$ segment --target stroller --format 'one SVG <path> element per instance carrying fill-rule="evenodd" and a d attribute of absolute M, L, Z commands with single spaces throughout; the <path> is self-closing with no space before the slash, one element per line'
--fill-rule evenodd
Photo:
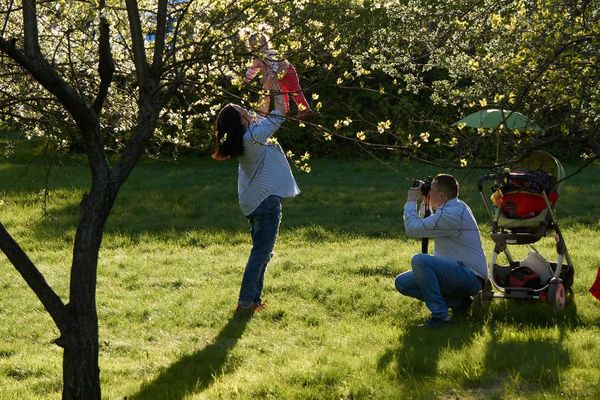
<path fill-rule="evenodd" d="M 537 150 L 512 168 L 481 177 L 477 185 L 486 208 L 492 220 L 491 237 L 495 245 L 489 265 L 489 279 L 480 295 L 480 300 L 490 300 L 494 298 L 539 300 L 550 304 L 557 310 L 563 310 L 567 301 L 567 291 L 572 298 L 573 289 L 574 268 L 556 218 L 555 207 L 561 189 L 565 171 L 557 159 L 547 152 Z M 556 262 L 548 262 L 531 245 L 554 232 L 557 256 Z M 526 258 L 520 261 L 514 260 L 507 245 L 528 245 L 531 249 Z M 485 181 L 493 181 L 491 198 L 483 193 Z M 508 265 L 498 265 L 498 257 L 501 252 L 505 253 Z"/>

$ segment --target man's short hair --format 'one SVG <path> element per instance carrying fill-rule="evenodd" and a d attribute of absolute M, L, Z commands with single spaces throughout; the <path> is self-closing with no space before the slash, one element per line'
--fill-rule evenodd
<path fill-rule="evenodd" d="M 435 176 L 433 181 L 437 183 L 438 188 L 442 191 L 448 194 L 449 198 L 454 198 L 458 196 L 459 190 L 459 185 L 456 179 L 452 175 L 448 174 L 439 174 Z"/>

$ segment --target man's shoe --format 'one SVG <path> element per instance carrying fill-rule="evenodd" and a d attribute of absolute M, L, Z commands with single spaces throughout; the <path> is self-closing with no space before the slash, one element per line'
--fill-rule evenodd
<path fill-rule="evenodd" d="M 429 320 L 419 326 L 432 329 L 436 329 L 445 326 L 450 325 L 451 321 L 449 317 L 446 319 L 442 319 L 434 317 L 431 317 Z"/>
<path fill-rule="evenodd" d="M 456 307 L 452 307 L 452 312 L 454 317 L 459 316 L 463 316 L 467 314 L 470 308 L 473 301 L 469 296 L 468 298 L 461 299 L 461 301 Z"/>

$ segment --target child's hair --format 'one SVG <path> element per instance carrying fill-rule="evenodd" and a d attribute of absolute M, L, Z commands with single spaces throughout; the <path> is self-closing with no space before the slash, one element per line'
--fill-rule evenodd
<path fill-rule="evenodd" d="M 215 125 L 215 132 L 213 140 L 213 151 L 212 158 L 216 160 L 225 160 L 233 157 L 237 157 L 243 155 L 243 141 L 244 127 L 241 122 L 241 114 L 229 104 L 222 108 L 217 117 Z"/>
<path fill-rule="evenodd" d="M 269 43 L 270 39 L 267 35 L 261 32 L 256 32 L 249 35 L 247 39 L 248 46 L 250 50 L 254 51 L 258 51 L 264 49 L 269 49 Z"/>

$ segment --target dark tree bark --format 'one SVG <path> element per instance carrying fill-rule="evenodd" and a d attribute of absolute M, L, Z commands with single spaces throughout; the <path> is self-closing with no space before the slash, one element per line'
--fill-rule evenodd
<path fill-rule="evenodd" d="M 99 353 L 98 320 L 96 300 L 96 285 L 99 250 L 102 242 L 104 228 L 120 188 L 140 159 L 157 124 L 159 113 L 173 89 L 166 87 L 163 94 L 159 88 L 164 66 L 164 41 L 166 18 L 167 0 L 159 0 L 158 5 L 157 35 L 164 37 L 158 38 L 151 65 L 146 58 L 137 2 L 132 0 L 126 2 L 132 36 L 132 45 L 140 94 L 138 121 L 130 141 L 118 162 L 111 168 L 104 150 L 100 125 L 100 116 L 113 78 L 114 66 L 109 39 L 109 26 L 101 11 L 105 6 L 105 0 L 99 2 L 100 21 L 98 43 L 98 72 L 100 84 L 92 104 L 88 104 L 57 72 L 44 58 L 40 50 L 37 23 L 36 0 L 25 0 L 22 5 L 24 33 L 22 50 L 16 46 L 16 40 L 0 39 L 0 50 L 10 57 L 59 100 L 75 121 L 83 141 L 92 176 L 91 187 L 83 197 L 80 206 L 80 215 L 74 242 L 70 280 L 69 301 L 66 305 L 46 282 L 42 275 L 1 223 L 0 226 L 0 247 L 40 300 L 61 332 L 55 343 L 64 349 L 63 362 L 63 399 L 100 400 L 101 396 L 99 373 Z"/>

